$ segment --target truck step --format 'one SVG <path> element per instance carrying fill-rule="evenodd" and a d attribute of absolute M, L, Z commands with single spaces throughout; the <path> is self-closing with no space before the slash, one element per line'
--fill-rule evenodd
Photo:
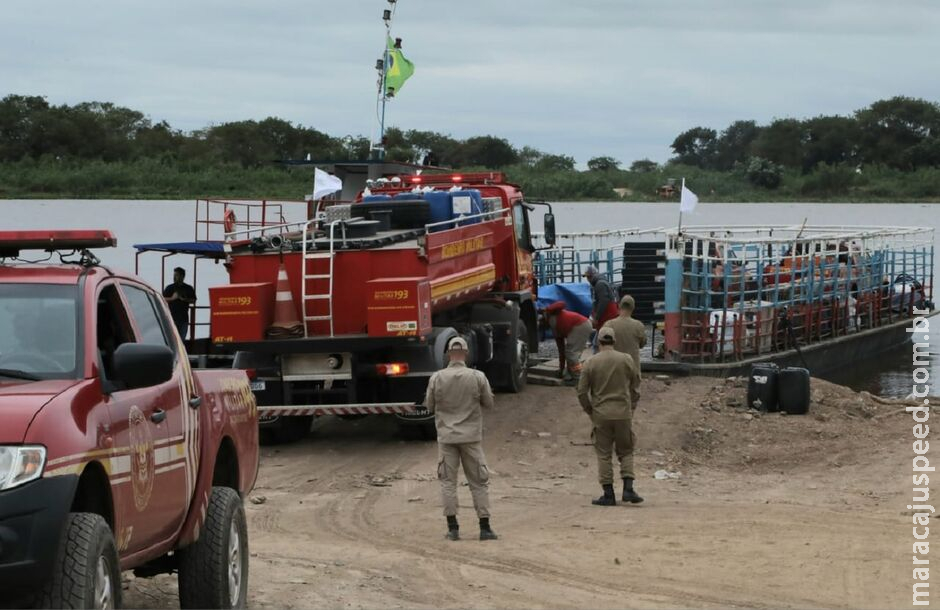
<path fill-rule="evenodd" d="M 333 316 L 305 316 L 305 321 L 324 321 L 331 320 Z"/>
<path fill-rule="evenodd" d="M 333 254 L 329 253 L 313 252 L 315 253 L 307 253 L 305 257 L 307 260 L 314 259 L 329 259 L 333 257 Z"/>
<path fill-rule="evenodd" d="M 316 274 L 312 275 L 305 275 L 304 278 L 306 280 L 311 280 L 328 279 L 331 277 L 330 274 Z"/>
<path fill-rule="evenodd" d="M 324 294 L 320 295 L 308 295 L 303 298 L 306 300 L 323 300 L 330 299 L 331 295 L 327 294 Z"/>

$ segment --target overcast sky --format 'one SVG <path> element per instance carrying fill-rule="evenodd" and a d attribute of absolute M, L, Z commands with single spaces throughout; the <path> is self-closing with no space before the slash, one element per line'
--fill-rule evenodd
<path fill-rule="evenodd" d="M 582 166 L 591 156 L 610 155 L 627 164 L 639 158 L 668 159 L 672 140 L 681 131 L 700 124 L 720 130 L 733 120 L 848 114 L 877 100 L 900 94 L 940 101 L 940 2 L 931 0 L 540 0 L 399 0 L 392 28 L 417 71 L 387 108 L 387 124 L 406 129 L 434 130 L 460 138 L 491 133 L 514 143 L 574 156 Z M 275 116 L 336 135 L 371 135 L 376 128 L 374 63 L 383 50 L 385 0 L 159 0 L 2 0 L 0 7 L 0 94 L 43 95 L 53 104 L 98 100 L 127 106 L 186 131 L 228 121 Z"/>

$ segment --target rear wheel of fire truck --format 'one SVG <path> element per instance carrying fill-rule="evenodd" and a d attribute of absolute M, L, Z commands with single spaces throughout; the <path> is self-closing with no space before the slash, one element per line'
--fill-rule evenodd
<path fill-rule="evenodd" d="M 52 576 L 39 593 L 38 606 L 45 608 L 116 608 L 121 606 L 121 582 L 118 556 L 112 532 L 104 518 L 94 513 L 70 513 L 66 519 L 59 547 L 53 567 Z"/>
<path fill-rule="evenodd" d="M 198 540 L 181 551 L 179 566 L 179 595 L 181 608 L 245 608 L 247 604 L 248 571 L 249 563 L 247 529 L 242 499 L 234 489 L 223 487 L 213 487 L 211 493 L 206 518 Z"/>
<path fill-rule="evenodd" d="M 518 393 L 524 390 L 527 383 L 528 355 L 529 355 L 528 338 L 528 333 L 526 324 L 520 319 L 517 323 L 517 333 L 516 344 L 510 364 L 510 379 L 505 388 L 509 393 Z"/>

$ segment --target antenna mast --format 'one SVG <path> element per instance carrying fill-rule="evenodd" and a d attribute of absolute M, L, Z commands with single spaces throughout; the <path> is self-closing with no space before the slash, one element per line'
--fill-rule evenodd
<path fill-rule="evenodd" d="M 370 158 L 382 160 L 385 156 L 385 112 L 388 99 L 386 81 L 389 63 L 388 41 L 391 37 L 391 23 L 397 4 L 397 0 L 387 0 L 389 8 L 384 9 L 383 14 L 386 35 L 383 41 L 383 56 L 376 63 L 376 69 L 379 74 L 378 81 L 378 91 L 377 104 L 381 105 L 379 112 L 379 133 L 377 141 L 370 142 Z"/>

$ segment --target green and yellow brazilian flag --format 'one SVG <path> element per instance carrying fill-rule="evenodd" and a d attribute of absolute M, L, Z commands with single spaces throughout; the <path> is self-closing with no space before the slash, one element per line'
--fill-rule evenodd
<path fill-rule="evenodd" d="M 387 41 L 387 47 L 388 65 L 385 77 L 385 92 L 387 96 L 397 94 L 406 80 L 414 73 L 414 66 L 412 62 L 405 58 L 400 48 L 395 48 L 393 39 L 390 36 Z"/>

